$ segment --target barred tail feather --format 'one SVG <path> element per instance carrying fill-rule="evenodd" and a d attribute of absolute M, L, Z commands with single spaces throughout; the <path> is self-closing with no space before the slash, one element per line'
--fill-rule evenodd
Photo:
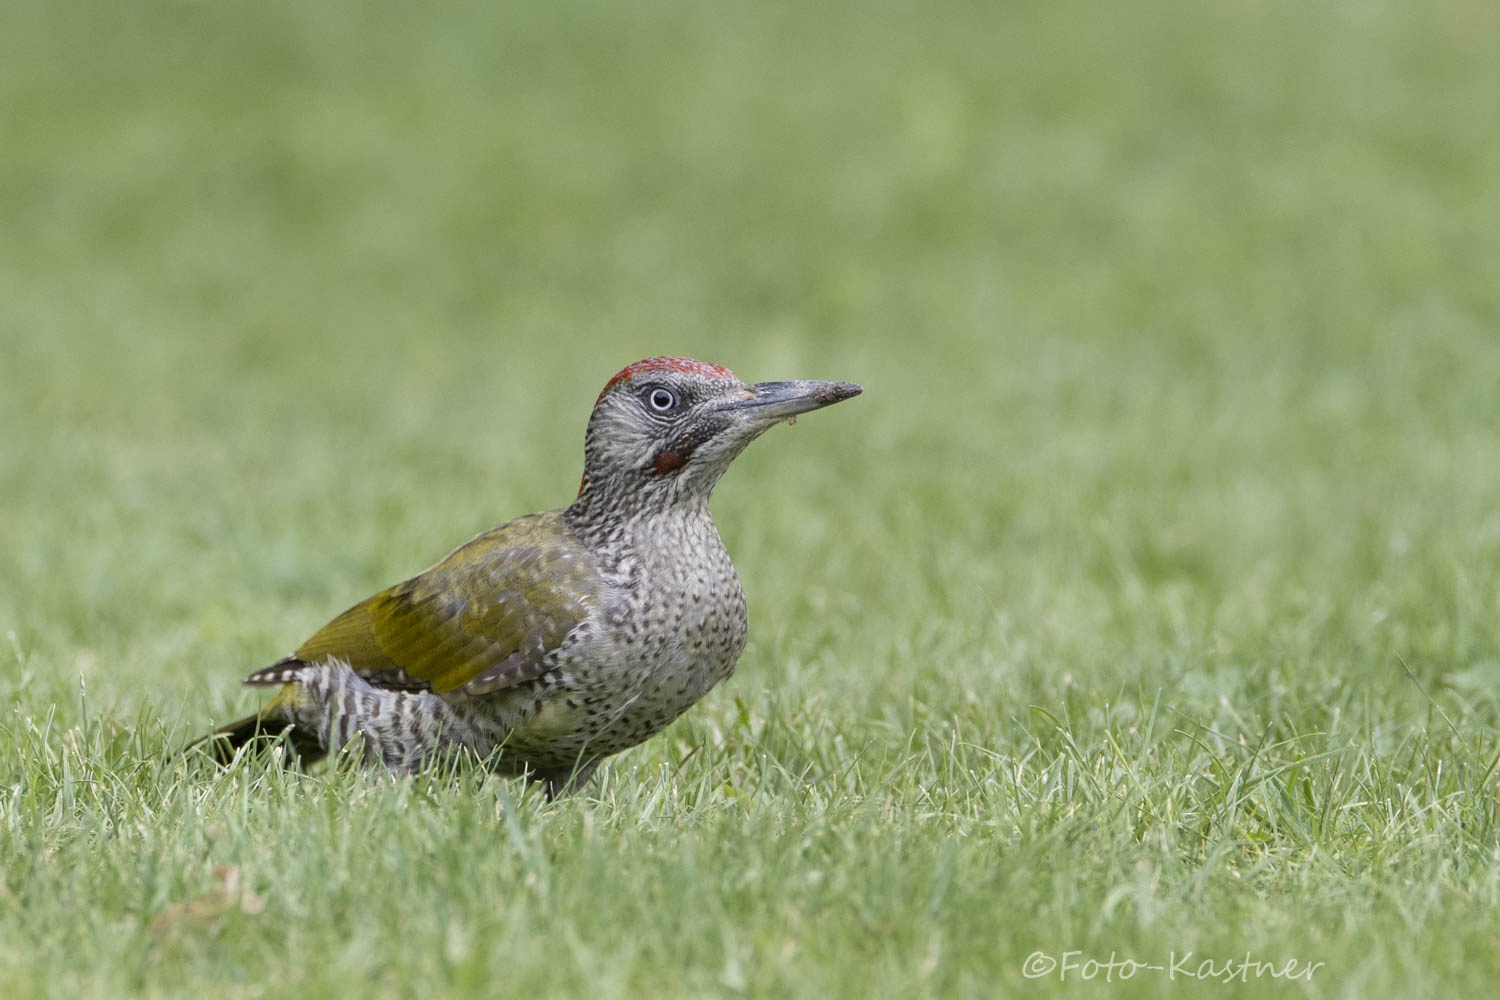
<path fill-rule="evenodd" d="M 281 739 L 291 750 L 292 756 L 304 763 L 313 763 L 325 756 L 325 750 L 314 734 L 304 731 L 289 720 L 281 710 L 285 694 L 278 694 L 258 713 L 227 724 L 190 743 L 182 752 L 190 753 L 201 747 L 221 766 L 232 763 L 243 747 L 250 747 L 253 751 L 266 749 Z"/>

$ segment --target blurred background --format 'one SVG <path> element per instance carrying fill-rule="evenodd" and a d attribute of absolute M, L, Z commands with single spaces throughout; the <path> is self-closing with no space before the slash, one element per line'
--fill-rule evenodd
<path fill-rule="evenodd" d="M 610 373 L 646 354 L 685 353 L 727 364 L 748 380 L 817 376 L 863 382 L 866 396 L 757 444 L 724 482 L 715 507 L 749 588 L 764 651 L 800 616 L 805 660 L 839 652 L 873 680 L 872 703 L 961 661 L 982 695 L 1000 674 L 1047 686 L 1053 663 L 1133 677 L 1132 650 L 1190 649 L 1198 670 L 1288 618 L 1337 635 L 1384 669 L 1398 647 L 1435 671 L 1493 667 L 1495 594 L 1500 292 L 1500 7 L 1485 0 L 1082 4 L 557 2 L 553 3 L 11 2 L 0 40 L 0 625 L 36 702 L 71 702 L 79 676 L 115 705 L 232 712 L 238 679 L 371 588 L 412 573 L 479 528 L 572 497 L 588 407 Z M 760 655 L 765 671 L 794 670 L 796 658 Z"/>

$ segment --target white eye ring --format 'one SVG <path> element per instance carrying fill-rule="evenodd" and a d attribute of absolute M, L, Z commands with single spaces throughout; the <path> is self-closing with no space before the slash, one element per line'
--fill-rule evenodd
<path fill-rule="evenodd" d="M 651 390 L 646 398 L 651 409 L 659 413 L 667 413 L 677 406 L 678 400 L 674 393 L 664 387 L 658 387 Z"/>

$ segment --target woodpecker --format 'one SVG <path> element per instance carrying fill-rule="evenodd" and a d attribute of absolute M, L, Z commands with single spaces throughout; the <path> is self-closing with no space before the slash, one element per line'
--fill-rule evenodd
<path fill-rule="evenodd" d="M 581 788 L 601 760 L 654 736 L 732 673 L 746 641 L 748 615 L 741 585 L 709 510 L 710 495 L 721 476 L 749 443 L 775 424 L 858 395 L 862 387 L 848 382 L 803 380 L 746 384 L 724 367 L 684 357 L 652 357 L 629 365 L 608 379 L 587 423 L 581 490 L 567 508 L 524 516 L 477 535 L 424 572 L 363 600 L 328 623 L 286 658 L 248 676 L 245 685 L 279 689 L 260 711 L 200 739 L 220 763 L 232 761 L 241 748 L 279 737 L 304 763 L 339 754 L 398 772 L 415 772 L 438 761 L 470 756 L 502 775 L 522 775 L 543 785 L 549 798 Z"/>

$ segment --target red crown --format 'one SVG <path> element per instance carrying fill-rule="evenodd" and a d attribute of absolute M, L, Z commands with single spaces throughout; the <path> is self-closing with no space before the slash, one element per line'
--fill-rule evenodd
<path fill-rule="evenodd" d="M 708 378 L 733 380 L 738 381 L 737 377 L 728 369 L 718 365 L 685 357 L 657 356 L 638 361 L 623 368 L 608 381 L 600 395 L 601 397 L 617 384 L 630 381 L 639 375 L 651 372 L 674 372 L 700 375 Z"/>

